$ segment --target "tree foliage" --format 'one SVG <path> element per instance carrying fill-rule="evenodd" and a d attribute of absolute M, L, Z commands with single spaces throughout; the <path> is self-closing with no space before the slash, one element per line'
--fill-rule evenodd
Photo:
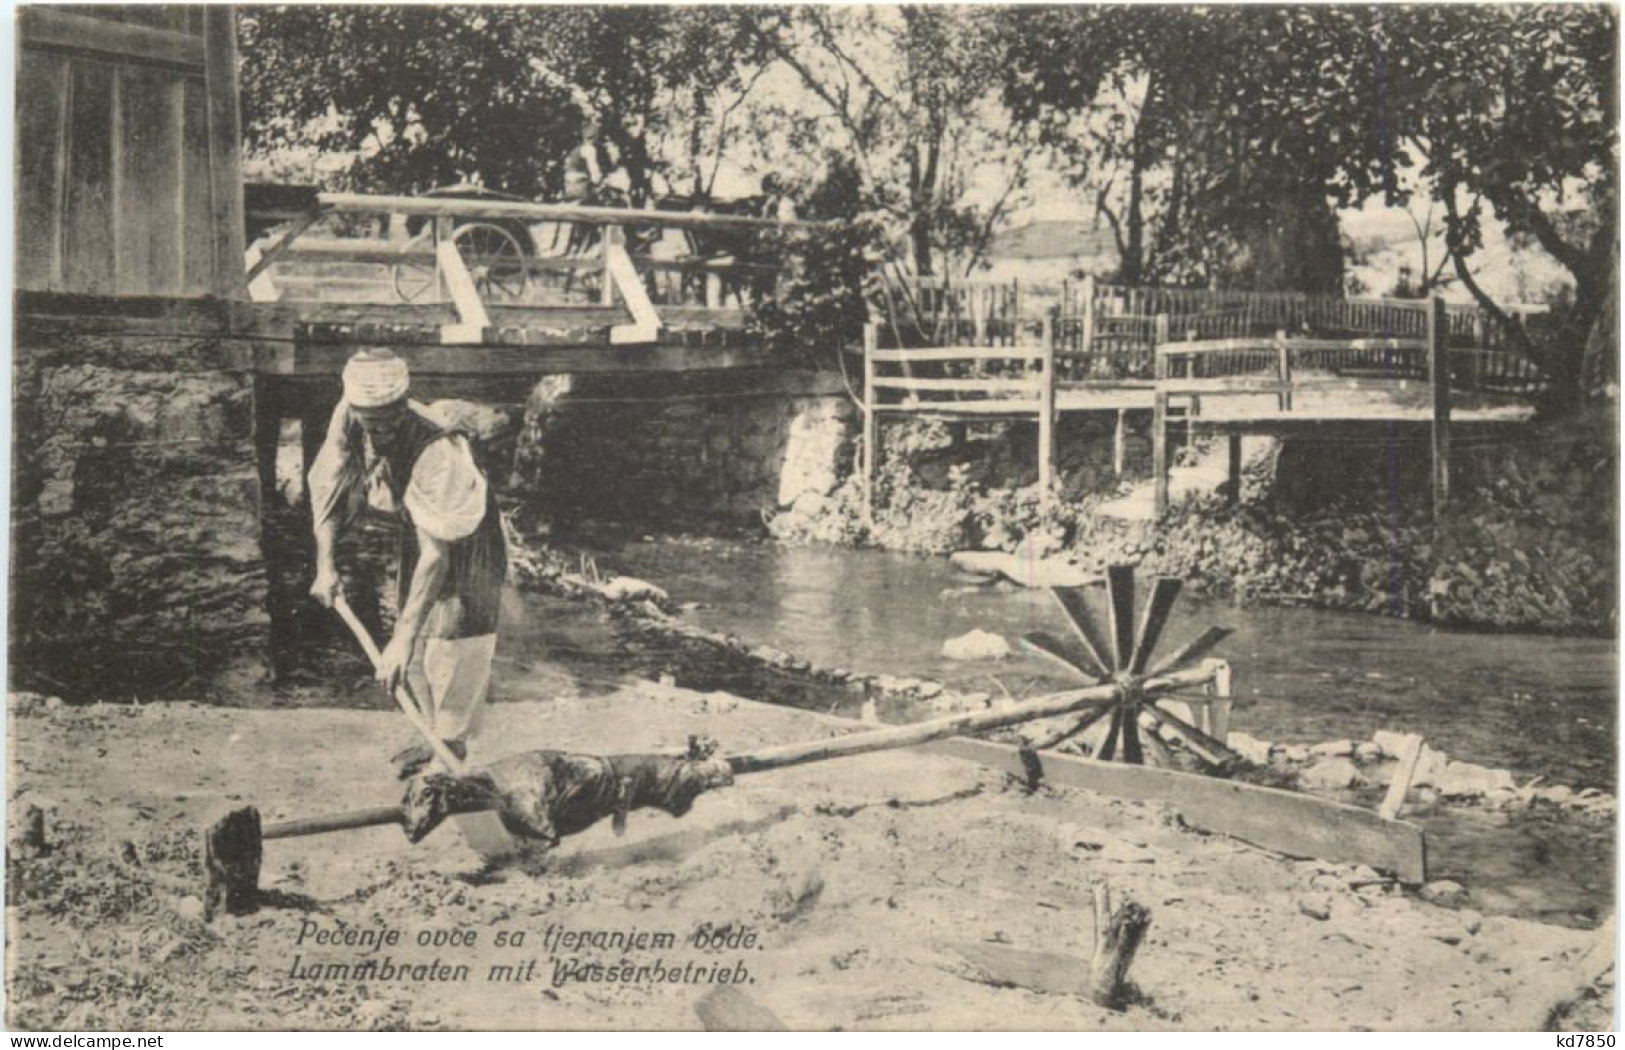
<path fill-rule="evenodd" d="M 1011 127 L 998 105 L 998 53 L 988 42 L 999 30 L 997 11 L 971 7 L 808 6 L 778 9 L 755 25 L 767 53 L 792 72 L 806 99 L 791 112 L 778 111 L 792 141 L 840 151 L 859 176 L 866 197 L 906 236 L 908 258 L 916 272 L 930 275 L 955 265 L 968 271 L 977 265 L 994 229 L 1021 190 L 1034 147 L 1022 128 Z M 989 188 L 979 184 L 979 177 L 997 184 Z"/>
<path fill-rule="evenodd" d="M 467 179 L 530 197 L 557 194 L 562 186 L 564 156 L 580 141 L 583 124 L 595 117 L 626 168 L 634 197 L 645 197 L 652 188 L 665 138 L 704 145 L 716 98 L 742 86 L 758 47 L 751 9 L 663 6 L 327 6 L 243 7 L 239 22 L 245 131 L 253 148 L 297 147 L 358 155 L 347 179 L 364 188 L 408 193 Z"/>

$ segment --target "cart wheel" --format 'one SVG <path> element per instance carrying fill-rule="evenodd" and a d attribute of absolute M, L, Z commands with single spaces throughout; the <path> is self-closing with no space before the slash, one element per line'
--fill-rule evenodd
<path fill-rule="evenodd" d="M 524 250 L 519 241 L 507 230 L 491 223 L 473 222 L 457 228 L 453 234 L 453 240 L 483 300 L 488 303 L 512 303 L 522 301 L 528 285 L 528 269 Z"/>
<path fill-rule="evenodd" d="M 528 270 L 524 251 L 517 239 L 503 227 L 481 222 L 472 222 L 456 228 L 451 237 L 483 301 L 490 303 L 510 303 L 522 301 L 528 286 Z M 436 267 L 430 260 L 401 261 L 394 266 L 393 275 L 395 290 L 400 299 L 406 302 L 434 301 L 439 295 L 439 281 Z"/>
<path fill-rule="evenodd" d="M 392 276 L 395 293 L 401 301 L 410 303 L 429 302 L 439 297 L 437 268 L 432 257 L 398 261 L 392 268 Z M 432 244 L 432 227 L 427 227 L 408 243 L 408 247 L 417 247 L 423 244 Z"/>

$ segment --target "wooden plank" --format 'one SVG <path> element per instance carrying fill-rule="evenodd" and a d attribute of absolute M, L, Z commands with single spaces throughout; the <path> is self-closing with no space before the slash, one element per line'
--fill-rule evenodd
<path fill-rule="evenodd" d="M 1139 674 L 1143 672 L 1150 655 L 1155 649 L 1174 605 L 1182 589 L 1182 581 L 1176 577 L 1158 576 L 1154 581 L 1149 601 L 1135 637 L 1133 655 L 1128 665 L 1130 674 Z"/>
<path fill-rule="evenodd" d="M 183 280 L 182 207 L 183 197 L 182 172 L 181 83 L 169 70 L 124 65 L 117 69 L 118 87 L 118 178 L 114 208 L 117 287 L 119 294 L 179 294 Z"/>
<path fill-rule="evenodd" d="M 1030 399 L 1002 399 L 998 400 L 922 402 L 914 404 L 882 404 L 874 406 L 876 412 L 919 414 L 942 418 L 965 417 L 990 417 L 1033 418 L 1037 415 L 1038 401 Z"/>
<path fill-rule="evenodd" d="M 1034 379 L 1011 380 L 1005 379 L 962 379 L 879 377 L 874 380 L 874 386 L 879 389 L 974 392 L 982 393 L 1015 392 L 1037 394 L 1042 383 Z"/>
<path fill-rule="evenodd" d="M 1431 431 L 1433 511 L 1435 527 L 1443 522 L 1449 498 L 1451 407 L 1451 380 L 1448 356 L 1448 316 L 1445 301 L 1435 296 L 1429 313 L 1428 342 L 1428 367 L 1432 397 L 1432 420 Z"/>
<path fill-rule="evenodd" d="M 833 224 L 822 222 L 793 221 L 689 212 L 650 211 L 639 209 L 552 204 L 323 192 L 317 197 L 323 205 L 337 211 L 374 214 L 444 216 L 464 218 L 513 218 L 532 223 L 573 223 L 644 228 L 701 229 L 745 231 L 777 229 L 797 229 L 810 230 L 830 228 Z"/>
<path fill-rule="evenodd" d="M 393 347 L 415 373 L 449 376 L 534 376 L 563 373 L 649 373 L 761 368 L 783 362 L 781 357 L 761 347 L 745 345 L 713 348 L 642 344 L 631 346 L 502 346 L 487 344 L 450 347 L 433 344 L 394 343 Z M 289 375 L 338 375 L 358 344 L 351 342 L 296 344 L 291 359 L 278 365 Z"/>
<path fill-rule="evenodd" d="M 1408 734 L 1405 738 L 1403 748 L 1388 789 L 1378 811 L 1386 819 L 1396 819 L 1402 810 L 1422 752 L 1423 738 L 1416 734 Z"/>
<path fill-rule="evenodd" d="M 446 285 L 458 315 L 458 328 L 473 333 L 473 338 L 444 341 L 480 342 L 485 330 L 490 327 L 490 318 L 453 239 L 448 237 L 437 241 L 437 261 L 440 274 Z"/>
<path fill-rule="evenodd" d="M 240 172 L 240 142 L 237 62 L 234 7 L 211 5 L 205 12 L 205 76 L 207 91 L 206 107 L 209 145 L 211 192 L 211 229 L 214 242 L 213 291 L 222 298 L 242 298 L 246 296 L 243 261 L 245 239 L 242 178 Z"/>
<path fill-rule="evenodd" d="M 75 62 L 71 64 L 67 165 L 62 227 L 64 290 L 92 294 L 112 294 L 116 289 L 114 228 L 115 170 L 116 83 L 112 67 L 92 62 Z"/>
<path fill-rule="evenodd" d="M 207 94 L 204 83 L 187 77 L 181 81 L 182 159 L 181 163 L 183 252 L 181 295 L 198 295 L 212 291 L 214 263 L 211 208 L 212 190 L 209 166 Z"/>
<path fill-rule="evenodd" d="M 202 71 L 205 65 L 204 42 L 192 35 L 82 15 L 36 5 L 20 6 L 17 11 L 19 38 L 23 49 L 43 49 L 126 65 L 131 63 L 156 64 L 195 72 Z"/>
<path fill-rule="evenodd" d="M 1133 658 L 1135 646 L 1133 616 L 1135 599 L 1134 588 L 1134 568 L 1129 565 L 1112 565 L 1107 567 L 1108 608 L 1114 657 L 1113 668 L 1120 671 L 1129 669 Z"/>
<path fill-rule="evenodd" d="M 661 328 L 660 316 L 648 296 L 647 291 L 626 250 L 623 238 L 611 234 L 618 232 L 618 227 L 605 228 L 605 236 L 603 248 L 606 267 L 606 285 L 612 282 L 633 318 L 632 324 L 615 326 L 610 330 L 610 342 L 615 343 L 646 343 L 655 341 Z"/>
<path fill-rule="evenodd" d="M 962 943 L 951 946 L 982 973 L 987 982 L 998 987 L 1020 988 L 1040 993 L 1087 997 L 1090 991 L 1090 965 L 1087 959 L 1054 953 L 1017 948 L 990 942 Z"/>
<path fill-rule="evenodd" d="M 873 358 L 878 362 L 976 361 L 985 360 L 1040 361 L 1044 356 L 1043 348 L 1019 347 L 1003 347 L 974 348 L 962 347 L 894 350 L 877 350 Z"/>
<path fill-rule="evenodd" d="M 58 290 L 64 288 L 62 234 L 69 98 L 69 63 L 66 58 L 25 48 L 19 54 L 17 93 L 17 194 L 14 208 L 17 286 L 24 289 Z"/>
<path fill-rule="evenodd" d="M 1152 427 L 1152 468 L 1154 487 L 1154 511 L 1159 518 L 1169 510 L 1169 460 L 1167 442 L 1168 393 L 1158 388 L 1154 396 Z M 1165 365 L 1166 358 L 1158 358 L 1159 369 Z"/>
<path fill-rule="evenodd" d="M 1053 599 L 1059 604 L 1075 634 L 1098 666 L 1104 669 L 1111 669 L 1113 665 L 1106 642 L 1102 636 L 1087 603 L 1083 587 L 1051 587 L 1049 591 Z"/>
<path fill-rule="evenodd" d="M 1034 652 L 1059 663 L 1062 667 L 1100 682 L 1108 680 L 1111 676 L 1109 670 L 1100 664 L 1093 654 L 1080 645 L 1042 631 L 1036 631 L 1024 635 L 1021 640 L 1024 645 Z"/>
<path fill-rule="evenodd" d="M 866 519 L 873 524 L 874 494 L 879 463 L 878 443 L 880 432 L 876 411 L 875 368 L 875 357 L 878 338 L 878 326 L 871 321 L 865 324 L 863 332 L 864 342 L 864 395 L 862 404 L 864 428 L 861 451 Z"/>
<path fill-rule="evenodd" d="M 1047 311 L 1043 318 L 1040 344 L 1043 354 L 1040 365 L 1041 373 L 1039 377 L 1040 404 L 1038 410 L 1038 472 L 1041 510 L 1048 510 L 1054 497 L 1053 484 L 1055 465 L 1055 403 L 1056 387 L 1054 314 Z"/>
<path fill-rule="evenodd" d="M 1158 801 L 1173 804 L 1187 825 L 1201 831 L 1230 836 L 1288 856 L 1368 865 L 1412 885 L 1426 882 L 1425 843 L 1421 829 L 1407 822 L 1385 819 L 1371 811 L 1303 794 L 1171 770 L 1113 763 L 1043 752 L 1038 757 L 1043 777 L 1050 783 L 1140 801 Z M 924 745 L 920 750 L 974 761 L 1010 775 L 1025 778 L 1028 772 L 1018 748 L 993 742 L 956 738 Z"/>
<path fill-rule="evenodd" d="M 1203 657 L 1232 633 L 1231 629 L 1220 627 L 1210 627 L 1153 666 L 1149 673 L 1153 676 L 1173 671 L 1188 665 L 1193 661 Z"/>

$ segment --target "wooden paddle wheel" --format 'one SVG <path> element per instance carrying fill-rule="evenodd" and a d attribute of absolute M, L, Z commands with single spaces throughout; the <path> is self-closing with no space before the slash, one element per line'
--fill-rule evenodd
<path fill-rule="evenodd" d="M 1145 681 L 1190 668 L 1203 661 L 1231 630 L 1212 626 L 1154 664 L 1152 659 L 1183 585 L 1179 579 L 1162 575 L 1153 582 L 1143 616 L 1135 629 L 1135 577 L 1133 566 L 1117 565 L 1107 569 L 1107 616 L 1110 638 L 1103 637 L 1083 587 L 1056 587 L 1050 589 L 1072 626 L 1075 638 L 1061 638 L 1043 631 L 1024 635 L 1023 644 L 1092 684 L 1115 684 L 1114 696 L 1034 745 L 1034 750 L 1045 750 L 1079 735 L 1109 716 L 1110 724 L 1095 757 L 1145 765 L 1148 751 L 1155 765 L 1175 766 L 1174 748 L 1187 752 L 1205 772 L 1228 774 L 1242 759 L 1223 742 L 1226 715 L 1215 719 L 1209 698 L 1169 694 L 1147 695 Z M 1207 707 L 1204 729 L 1162 705 L 1185 704 L 1189 715 L 1194 707 Z M 1228 669 L 1222 667 L 1216 676 L 1225 680 L 1228 692 Z"/>

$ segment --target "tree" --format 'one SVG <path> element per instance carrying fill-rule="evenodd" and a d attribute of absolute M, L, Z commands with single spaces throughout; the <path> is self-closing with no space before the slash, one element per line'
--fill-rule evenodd
<path fill-rule="evenodd" d="M 1078 6 L 1010 10 L 1004 40 L 1004 94 L 1012 113 L 1066 158 L 1071 183 L 1087 193 L 1115 235 L 1121 260 L 1118 278 L 1128 283 L 1179 282 L 1334 290 L 1341 286 L 1342 256 L 1332 209 L 1368 192 L 1377 174 L 1365 116 L 1357 109 L 1361 63 L 1331 61 L 1358 50 L 1358 25 L 1331 8 Z"/>
<path fill-rule="evenodd" d="M 1372 46 L 1385 72 L 1380 101 L 1397 145 L 1419 159 L 1427 192 L 1444 208 L 1447 244 L 1457 276 L 1474 295 L 1535 356 L 1552 380 L 1552 408 L 1569 408 L 1579 395 L 1586 366 L 1582 349 L 1608 309 L 1617 279 L 1618 153 L 1617 14 L 1603 5 L 1497 5 L 1468 8 L 1427 7 L 1377 8 L 1370 12 Z M 1575 293 L 1553 341 L 1541 347 L 1474 280 L 1467 261 L 1480 244 L 1488 205 L 1513 234 L 1531 237 L 1575 278 Z M 1589 340 L 1593 348 L 1609 341 Z"/>
<path fill-rule="evenodd" d="M 977 266 L 998 221 L 1006 215 L 1024 183 L 1035 146 L 1022 129 L 1011 129 L 997 101 L 998 53 L 989 42 L 998 29 L 995 11 L 963 7 L 803 6 L 780 10 L 754 24 L 764 48 L 792 73 L 805 98 L 766 116 L 785 124 L 788 141 L 846 153 L 856 168 L 866 197 L 905 229 L 914 271 L 929 276 L 954 264 L 967 274 Z M 985 182 L 996 183 L 978 204 L 974 199 Z"/>
<path fill-rule="evenodd" d="M 357 187 L 406 193 L 467 179 L 530 197 L 554 195 L 562 189 L 564 155 L 580 141 L 582 125 L 595 117 L 625 166 L 635 199 L 647 197 L 670 152 L 706 147 L 714 98 L 744 89 L 758 48 L 753 9 L 692 7 L 353 6 L 244 7 L 239 22 L 245 131 L 252 146 L 265 152 L 291 146 L 357 156 L 346 178 Z"/>

